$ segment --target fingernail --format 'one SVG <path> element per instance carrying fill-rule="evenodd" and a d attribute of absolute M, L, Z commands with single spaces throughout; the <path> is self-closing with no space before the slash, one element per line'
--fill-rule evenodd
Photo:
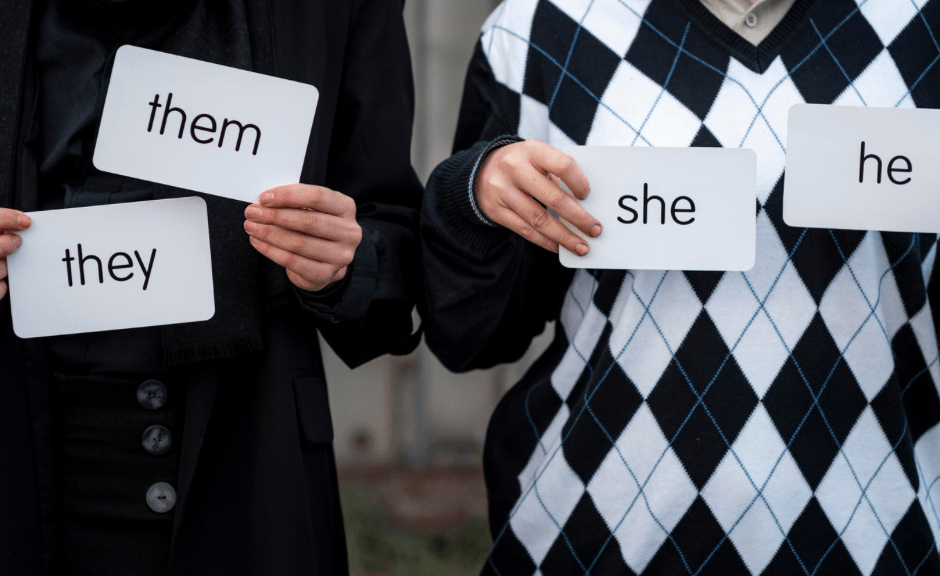
<path fill-rule="evenodd" d="M 13 235 L 13 243 L 15 248 L 17 248 L 21 245 L 22 241 L 22 239 L 17 235 Z"/>
<path fill-rule="evenodd" d="M 260 219 L 262 215 L 262 210 L 258 207 L 254 205 L 250 205 L 246 210 L 245 214 L 246 218 L 253 219 Z"/>
<path fill-rule="evenodd" d="M 18 222 L 21 227 L 27 227 L 30 225 L 31 219 L 27 216 L 24 214 L 22 214 L 18 216 Z"/>
<path fill-rule="evenodd" d="M 248 233 L 253 233 L 257 231 L 259 227 L 260 226 L 256 223 L 248 220 L 246 220 L 245 224 L 245 228 Z"/>
<path fill-rule="evenodd" d="M 600 224 L 596 224 L 591 230 L 590 234 L 593 238 L 599 236 L 602 230 L 602 226 Z"/>
<path fill-rule="evenodd" d="M 587 254 L 589 250 L 589 248 L 587 244 L 581 243 L 583 244 L 578 244 L 576 247 L 576 252 L 581 256 L 583 256 Z"/>
<path fill-rule="evenodd" d="M 271 203 L 274 199 L 274 194 L 270 192 L 266 192 L 262 193 L 259 199 L 262 204 Z"/>

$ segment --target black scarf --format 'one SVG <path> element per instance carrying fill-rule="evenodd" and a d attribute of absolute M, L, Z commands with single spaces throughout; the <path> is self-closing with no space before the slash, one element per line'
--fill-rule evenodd
<path fill-rule="evenodd" d="M 60 4 L 75 17 L 90 23 L 103 41 L 114 47 L 129 44 L 237 68 L 268 74 L 274 73 L 273 50 L 268 0 L 69 0 Z M 172 365 L 222 358 L 248 353 L 262 348 L 261 323 L 264 312 L 286 302 L 289 295 L 285 272 L 254 251 L 243 228 L 245 203 L 201 194 L 207 202 L 216 308 L 215 316 L 210 321 L 166 326 L 162 330 L 165 362 Z M 154 199 L 191 196 L 194 192 L 154 184 Z M 0 206 L 10 206 L 12 194 L 5 182 L 0 185 Z M 6 110 L 0 113 L 0 136 L 11 134 L 5 126 Z M 13 137 L 0 139 L 0 162 L 4 161 L 5 147 Z M 9 101 L 9 94 L 0 93 L 4 107 Z M 6 70 L 0 78 L 4 80 L 10 77 Z"/>

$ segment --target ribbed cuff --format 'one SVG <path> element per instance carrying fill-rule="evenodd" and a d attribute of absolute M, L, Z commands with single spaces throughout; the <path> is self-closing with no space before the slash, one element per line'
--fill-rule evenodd
<path fill-rule="evenodd" d="M 353 261 L 348 268 L 343 280 L 318 292 L 306 291 L 294 286 L 294 293 L 301 307 L 311 315 L 334 324 L 343 321 L 354 320 L 365 314 L 375 290 L 377 274 L 377 255 L 375 245 L 367 229 L 363 226 L 363 235 Z"/>
<path fill-rule="evenodd" d="M 475 188 L 476 177 L 480 168 L 488 155 L 496 149 L 523 140 L 516 136 L 505 135 L 488 142 L 482 142 L 454 156 L 439 167 L 439 173 L 435 179 L 439 184 L 435 190 L 437 197 L 437 209 L 444 224 L 473 249 L 484 251 L 497 242 L 504 239 L 512 233 L 504 227 L 494 223 L 483 214 L 477 203 Z"/>
<path fill-rule="evenodd" d="M 485 216 L 479 208 L 476 196 L 476 179 L 480 168 L 487 157 L 494 151 L 504 146 L 522 141 L 522 139 L 515 136 L 505 136 L 496 139 L 490 143 L 478 157 L 471 173 L 468 184 L 468 199 L 475 213 L 484 224 L 494 227 L 498 225 Z"/>

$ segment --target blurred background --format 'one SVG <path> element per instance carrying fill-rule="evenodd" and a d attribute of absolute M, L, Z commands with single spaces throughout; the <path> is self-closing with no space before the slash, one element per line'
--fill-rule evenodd
<path fill-rule="evenodd" d="M 481 467 L 482 449 L 489 417 L 502 395 L 549 344 L 551 326 L 518 363 L 460 375 L 450 374 L 423 345 L 407 357 L 384 357 L 351 371 L 324 344 L 324 351 L 351 567 L 354 576 L 433 574 L 437 576 L 460 576 L 480 573 L 491 543 L 486 520 L 486 496 Z M 407 0 L 404 10 L 415 76 L 417 110 L 411 159 L 423 183 L 433 168 L 450 154 L 466 69 L 485 18 L 498 6 L 498 0 Z"/>

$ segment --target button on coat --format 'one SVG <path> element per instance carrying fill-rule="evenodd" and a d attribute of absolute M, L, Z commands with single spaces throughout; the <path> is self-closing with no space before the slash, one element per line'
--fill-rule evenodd
<path fill-rule="evenodd" d="M 147 506 L 156 513 L 166 513 L 172 510 L 175 506 L 177 497 L 175 489 L 169 484 L 164 482 L 159 482 L 152 485 L 148 490 L 146 496 Z"/>
<path fill-rule="evenodd" d="M 142 445 L 145 451 L 152 455 L 158 456 L 166 454 L 172 445 L 172 435 L 166 427 L 159 425 L 152 425 L 145 430 L 142 437 Z"/>
<path fill-rule="evenodd" d="M 155 380 L 147 380 L 140 385 L 137 391 L 137 400 L 142 407 L 149 410 L 156 410 L 162 408 L 166 402 L 168 393 L 166 387 L 162 382 Z"/>

